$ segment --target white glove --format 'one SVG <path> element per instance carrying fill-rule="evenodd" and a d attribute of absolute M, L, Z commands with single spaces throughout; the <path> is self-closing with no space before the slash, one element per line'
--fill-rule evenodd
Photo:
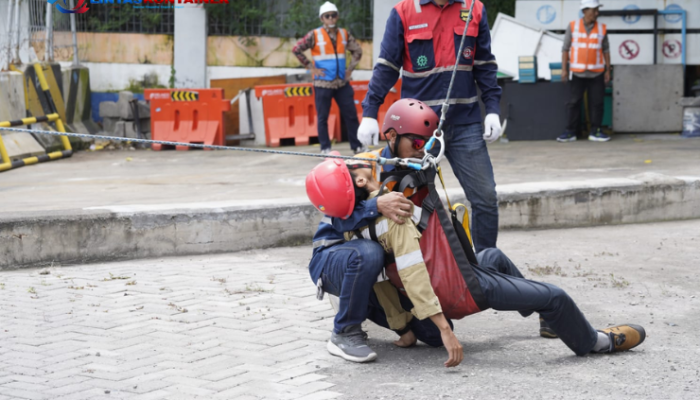
<path fill-rule="evenodd" d="M 484 140 L 489 143 L 493 143 L 501 136 L 502 132 L 499 115 L 494 113 L 486 115 L 484 122 L 485 131 L 483 137 Z"/>
<path fill-rule="evenodd" d="M 374 146 L 378 145 L 379 132 L 379 128 L 378 123 L 376 119 L 367 117 L 363 117 L 359 127 L 357 135 L 359 140 L 363 145 L 368 146 Z"/>

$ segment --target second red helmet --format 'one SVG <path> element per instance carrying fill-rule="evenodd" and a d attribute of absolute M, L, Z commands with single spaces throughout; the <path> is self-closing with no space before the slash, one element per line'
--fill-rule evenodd
<path fill-rule="evenodd" d="M 348 168 L 344 161 L 340 159 L 328 159 L 313 168 L 311 172 L 307 175 L 305 183 L 307 195 L 314 206 L 325 215 L 345 219 L 352 214 L 355 203 L 354 185 Z"/>
<path fill-rule="evenodd" d="M 434 132 L 438 127 L 439 119 L 438 115 L 428 106 L 424 103 L 416 99 L 404 98 L 393 103 L 388 110 L 385 116 L 382 129 L 382 133 L 386 133 L 390 129 L 395 129 L 398 135 L 409 134 L 413 134 L 427 137 L 432 136 Z"/>

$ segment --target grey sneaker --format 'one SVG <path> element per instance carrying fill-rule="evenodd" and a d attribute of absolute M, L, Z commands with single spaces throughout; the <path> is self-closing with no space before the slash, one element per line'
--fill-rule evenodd
<path fill-rule="evenodd" d="M 373 361 L 377 358 L 377 354 L 367 345 L 367 334 L 362 330 L 360 325 L 354 325 L 346 327 L 342 333 L 337 333 L 333 332 L 331 338 L 327 344 L 327 350 L 333 355 L 338 356 L 346 360 L 360 363 Z"/>
<path fill-rule="evenodd" d="M 320 154 L 325 155 L 326 155 L 330 154 L 331 150 L 330 148 L 326 149 L 321 149 Z"/>

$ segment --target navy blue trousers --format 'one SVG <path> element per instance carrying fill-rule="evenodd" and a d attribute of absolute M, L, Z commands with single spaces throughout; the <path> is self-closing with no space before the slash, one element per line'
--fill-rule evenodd
<path fill-rule="evenodd" d="M 354 99 L 354 91 L 349 83 L 338 89 L 327 89 L 318 87 L 314 87 L 316 111 L 317 111 L 317 126 L 318 138 L 322 149 L 331 149 L 331 141 L 329 137 L 328 121 L 332 100 L 335 99 L 341 114 L 342 120 L 346 126 L 348 138 L 352 149 L 355 150 L 362 147 L 362 145 L 357 138 L 357 132 L 359 125 Z"/>
<path fill-rule="evenodd" d="M 517 311 L 526 318 L 535 311 L 539 314 L 566 345 L 579 356 L 589 353 L 597 342 L 597 333 L 585 318 L 572 299 L 559 287 L 546 283 L 525 279 L 513 262 L 499 249 L 491 248 L 477 253 L 478 266 L 474 268 L 482 290 L 487 298 L 491 308 L 501 311 Z M 420 321 L 414 317 L 410 323 L 410 327 L 418 339 L 429 345 L 437 347 L 442 345 L 440 333 L 437 327 L 428 319 Z M 379 325 L 388 328 L 385 315 L 372 291 L 370 299 L 368 318 Z M 413 306 L 405 296 L 401 295 L 402 305 L 407 312 Z"/>

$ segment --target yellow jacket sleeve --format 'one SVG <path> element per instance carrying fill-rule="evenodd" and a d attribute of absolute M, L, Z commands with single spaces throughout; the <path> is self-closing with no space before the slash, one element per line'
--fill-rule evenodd
<path fill-rule="evenodd" d="M 397 330 L 403 330 L 413 317 L 412 314 L 404 310 L 400 303 L 398 290 L 388 281 L 383 281 L 375 284 L 373 288 L 376 294 L 380 304 L 385 313 L 390 329 Z"/>

